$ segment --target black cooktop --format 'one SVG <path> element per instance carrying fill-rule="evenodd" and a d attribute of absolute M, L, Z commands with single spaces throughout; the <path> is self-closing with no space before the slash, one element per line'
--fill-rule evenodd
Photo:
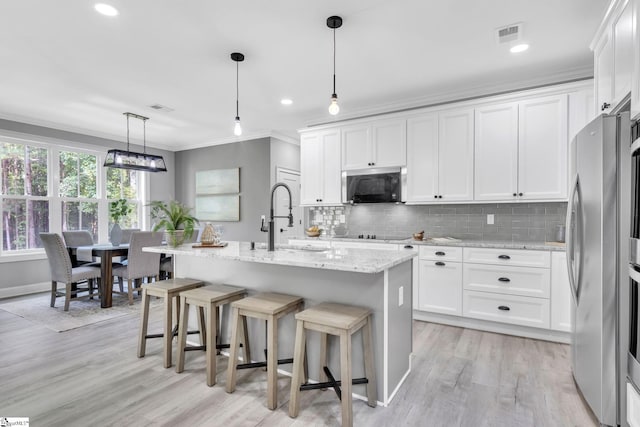
<path fill-rule="evenodd" d="M 355 235 L 343 236 L 343 238 L 353 239 L 374 240 L 406 240 L 409 238 L 405 236 L 389 236 L 385 235 L 365 234 L 358 234 L 360 235 Z"/>

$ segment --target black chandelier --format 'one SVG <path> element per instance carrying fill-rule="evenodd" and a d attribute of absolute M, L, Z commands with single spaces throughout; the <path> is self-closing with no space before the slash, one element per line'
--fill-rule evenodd
<path fill-rule="evenodd" d="M 150 118 L 128 112 L 123 114 L 127 117 L 127 146 L 126 150 L 112 149 L 108 151 L 105 159 L 104 166 L 107 167 L 136 170 L 150 172 L 166 172 L 167 170 L 165 162 L 162 156 L 150 154 L 146 153 L 146 121 Z M 129 149 L 130 144 L 129 135 L 129 118 L 132 117 L 143 121 L 143 153 L 133 152 Z"/>

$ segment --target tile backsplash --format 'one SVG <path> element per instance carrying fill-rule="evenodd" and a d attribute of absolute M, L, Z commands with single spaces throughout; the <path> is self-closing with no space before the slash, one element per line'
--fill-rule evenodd
<path fill-rule="evenodd" d="M 387 204 L 373 204 L 349 205 L 333 207 L 314 207 L 308 209 L 308 224 L 317 225 L 325 230 L 325 235 L 330 236 L 345 234 L 351 236 L 375 234 L 379 238 L 391 238 L 410 237 L 414 232 L 425 231 L 425 237 L 453 237 L 468 240 L 497 241 L 557 241 L 558 226 L 564 226 L 567 205 L 564 201 L 555 203 L 474 204 L 418 206 Z M 494 225 L 489 225 L 486 217 L 490 214 L 494 215 Z"/>

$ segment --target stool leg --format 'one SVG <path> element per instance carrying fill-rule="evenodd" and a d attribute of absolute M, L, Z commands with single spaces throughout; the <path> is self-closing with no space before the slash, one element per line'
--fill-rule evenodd
<path fill-rule="evenodd" d="M 148 294 L 147 294 L 146 290 L 143 290 L 142 301 L 141 307 L 142 311 L 141 315 L 139 336 L 137 357 L 141 358 L 145 356 L 146 346 L 146 338 L 148 326 L 149 306 L 150 299 Z"/>
<path fill-rule="evenodd" d="M 372 342 L 372 320 L 370 315 L 363 330 L 363 346 L 364 354 L 365 374 L 368 381 L 366 388 L 367 390 L 368 405 L 372 407 L 377 407 L 377 388 L 375 372 L 374 357 Z"/>
<path fill-rule="evenodd" d="M 207 377 L 207 385 L 211 387 L 216 383 L 216 357 L 217 351 L 216 347 L 217 327 L 218 320 L 217 315 L 218 311 L 215 303 L 210 303 L 207 310 L 207 322 L 206 345 L 206 357 L 207 361 L 206 365 Z"/>
<path fill-rule="evenodd" d="M 186 339 L 187 337 L 188 325 L 189 305 L 186 300 L 186 297 L 180 297 L 181 302 L 180 307 L 180 315 L 178 319 L 178 323 L 179 327 L 177 347 L 178 349 L 176 367 L 176 373 L 184 372 Z"/>
<path fill-rule="evenodd" d="M 352 386 L 351 363 L 351 335 L 344 330 L 340 335 L 340 349 L 341 369 L 340 369 L 342 396 L 342 427 L 350 427 L 353 425 L 352 402 Z"/>
<path fill-rule="evenodd" d="M 250 348 L 249 337 L 247 325 L 247 320 L 246 316 L 242 316 L 242 326 L 241 324 L 242 330 L 242 336 L 243 352 L 244 360 L 243 358 L 244 363 L 252 363 Z"/>
<path fill-rule="evenodd" d="M 270 410 L 276 409 L 277 405 L 277 371 L 278 349 L 277 318 L 276 320 L 274 316 L 269 316 L 267 322 L 267 390 L 268 394 L 267 399 L 268 400 L 267 405 Z"/>
<path fill-rule="evenodd" d="M 327 347 L 328 341 L 328 334 L 320 332 L 320 369 L 319 382 L 327 382 L 328 380 L 327 376 L 324 370 L 324 367 L 327 366 L 327 355 L 328 345 Z M 326 391 L 326 388 L 321 389 Z"/>
<path fill-rule="evenodd" d="M 220 342 L 220 334 L 221 336 L 220 329 L 221 322 L 220 315 L 220 306 L 216 305 L 215 306 L 216 330 L 215 333 L 216 333 L 215 338 L 216 336 L 215 342 L 216 347 L 217 345 L 221 343 Z M 216 349 L 216 354 L 218 355 L 220 354 L 220 350 Z"/>
<path fill-rule="evenodd" d="M 205 317 L 204 308 L 200 306 L 198 306 L 198 321 L 199 329 L 200 345 L 205 346 L 206 344 L 206 321 Z"/>
<path fill-rule="evenodd" d="M 239 318 L 239 308 L 232 308 L 231 323 L 231 339 L 227 375 L 227 380 L 226 389 L 227 393 L 231 393 L 235 391 L 236 381 L 238 348 L 239 342 L 238 331 L 240 319 Z"/>
<path fill-rule="evenodd" d="M 305 354 L 306 335 L 304 327 L 304 322 L 301 320 L 297 320 L 295 340 L 294 357 L 290 394 L 289 411 L 289 416 L 293 418 L 297 417 L 299 413 L 300 401 L 300 386 L 303 382 L 301 377 L 303 376 L 301 363 Z"/>
<path fill-rule="evenodd" d="M 173 298 L 168 295 L 165 296 L 164 309 L 164 332 L 163 336 L 164 346 L 164 367 L 169 368 L 172 363 L 172 358 L 173 320 L 173 311 L 172 307 L 173 303 Z"/>

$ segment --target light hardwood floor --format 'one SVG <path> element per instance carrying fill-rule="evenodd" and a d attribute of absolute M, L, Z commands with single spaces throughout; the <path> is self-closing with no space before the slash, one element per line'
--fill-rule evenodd
<path fill-rule="evenodd" d="M 174 368 L 163 369 L 161 340 L 149 340 L 145 359 L 136 358 L 138 315 L 132 315 L 61 333 L 57 333 L 0 309 L 0 416 L 29 417 L 32 426 L 246 426 L 336 426 L 340 424 L 340 404 L 332 390 L 302 392 L 300 416 L 295 419 L 288 418 L 289 377 L 279 376 L 279 406 L 274 412 L 266 408 L 266 375 L 261 369 L 240 371 L 236 393 L 226 394 L 225 387 L 226 357 L 218 358 L 218 383 L 211 388 L 205 384 L 205 364 L 203 352 L 188 352 L 185 372 L 176 375 Z M 573 383 L 569 365 L 569 347 L 565 345 L 415 321 L 414 326 L 414 352 L 412 373 L 389 407 L 369 408 L 364 401 L 354 400 L 354 424 L 360 426 L 595 426 Z M 161 331 L 161 307 L 151 313 L 150 332 Z"/>

